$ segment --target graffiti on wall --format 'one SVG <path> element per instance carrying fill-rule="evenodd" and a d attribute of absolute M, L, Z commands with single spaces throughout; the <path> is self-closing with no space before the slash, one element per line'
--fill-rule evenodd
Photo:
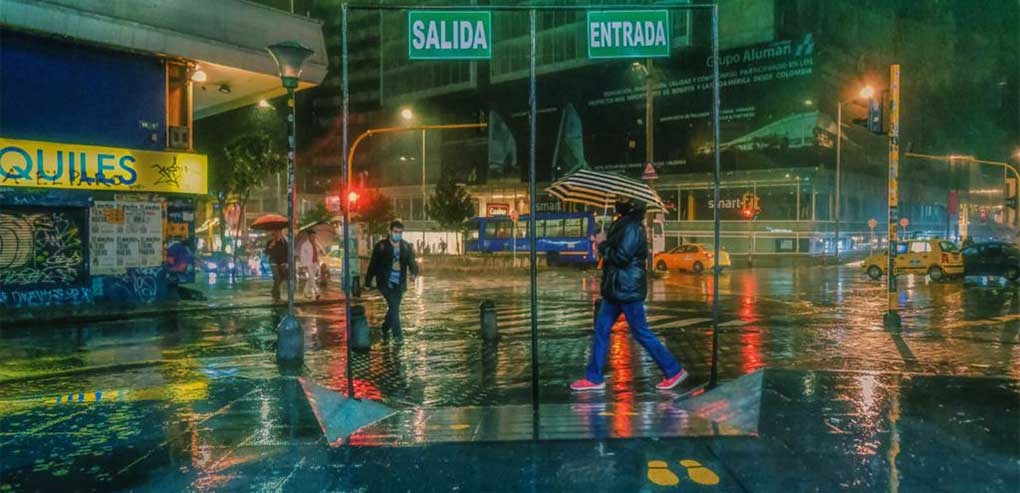
<path fill-rule="evenodd" d="M 130 303 L 150 303 L 166 297 L 166 269 L 162 266 L 149 267 L 129 268 L 124 274 L 99 276 L 92 277 L 92 294 L 97 302 Z"/>
<path fill-rule="evenodd" d="M 74 286 L 83 284 L 86 276 L 81 223 L 81 214 L 66 210 L 54 210 L 42 211 L 29 209 L 24 211 L 0 213 L 0 290 Z"/>
<path fill-rule="evenodd" d="M 70 287 L 66 288 L 40 289 L 23 291 L 10 291 L 0 290 L 0 307 L 37 307 L 67 304 L 75 305 L 92 303 L 92 291 L 86 287 Z"/>
<path fill-rule="evenodd" d="M 91 292 L 85 285 L 87 270 L 83 240 L 84 215 L 81 209 L 11 208 L 0 213 L 0 306 L 45 306 L 57 304 L 72 304 L 91 303 Z"/>

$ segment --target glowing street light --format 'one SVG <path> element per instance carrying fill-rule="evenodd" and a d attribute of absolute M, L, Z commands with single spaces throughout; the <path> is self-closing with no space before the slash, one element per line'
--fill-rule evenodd
<path fill-rule="evenodd" d="M 874 95 L 874 89 L 870 86 L 864 86 L 859 93 L 859 97 L 862 99 L 871 99 Z"/>
<path fill-rule="evenodd" d="M 400 114 L 401 118 L 405 121 L 412 121 L 415 117 L 414 113 L 411 108 L 406 108 L 401 109 Z"/>

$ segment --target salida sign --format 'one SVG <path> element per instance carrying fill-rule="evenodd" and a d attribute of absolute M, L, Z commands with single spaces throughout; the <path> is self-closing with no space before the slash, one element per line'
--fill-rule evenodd
<path fill-rule="evenodd" d="M 492 51 L 491 44 L 491 13 L 487 11 L 417 11 L 413 10 L 408 12 L 408 57 L 413 60 L 478 59 L 490 59 Z"/>

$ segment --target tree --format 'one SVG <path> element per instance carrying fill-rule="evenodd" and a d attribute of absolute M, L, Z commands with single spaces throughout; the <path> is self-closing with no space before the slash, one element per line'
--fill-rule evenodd
<path fill-rule="evenodd" d="M 280 111 L 272 106 L 268 107 L 253 105 L 195 121 L 194 145 L 196 151 L 208 156 L 208 174 L 209 198 L 217 207 L 216 216 L 220 223 L 221 246 L 226 247 L 226 235 L 225 210 L 227 203 L 243 198 L 237 191 L 236 184 L 250 181 L 234 175 L 246 173 L 237 169 L 237 165 L 226 153 L 227 148 L 236 148 L 238 142 L 254 135 L 267 135 L 270 149 L 283 149 L 287 146 L 286 126 L 286 111 Z M 272 170 L 284 168 L 285 160 L 280 156 Z M 259 181 L 264 180 L 267 176 L 263 176 Z"/>
<path fill-rule="evenodd" d="M 455 177 L 452 173 L 445 173 L 436 187 L 435 193 L 429 198 L 427 208 L 429 216 L 444 228 L 461 231 L 465 228 L 466 222 L 475 212 L 475 207 L 470 195 L 463 186 L 457 183 Z"/>
<path fill-rule="evenodd" d="M 315 205 L 315 207 L 301 215 L 298 225 L 303 226 L 320 221 L 328 221 L 333 217 L 326 208 L 325 204 L 320 202 Z"/>
<path fill-rule="evenodd" d="M 246 204 L 252 191 L 263 183 L 265 179 L 273 173 L 284 170 L 287 165 L 281 154 L 277 152 L 272 138 L 265 132 L 256 131 L 236 138 L 222 149 L 228 169 L 216 181 L 221 190 L 216 191 L 215 196 L 220 205 L 220 213 L 224 230 L 223 212 L 229 197 L 237 197 L 240 210 L 240 216 L 234 237 L 234 255 L 236 263 L 237 247 L 236 240 L 240 235 Z"/>
<path fill-rule="evenodd" d="M 390 222 L 395 219 L 395 214 L 393 208 L 391 199 L 377 190 L 372 190 L 362 194 L 351 208 L 353 220 L 365 223 L 368 227 L 368 233 L 372 235 L 381 235 L 386 234 Z"/>

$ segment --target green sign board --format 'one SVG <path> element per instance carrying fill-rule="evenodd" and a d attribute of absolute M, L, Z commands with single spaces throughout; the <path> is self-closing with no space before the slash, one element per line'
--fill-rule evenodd
<path fill-rule="evenodd" d="M 589 58 L 598 59 L 623 58 L 643 58 L 666 57 L 670 56 L 670 33 L 669 12 L 665 10 L 630 10 L 626 11 L 587 11 L 586 34 Z"/>
<path fill-rule="evenodd" d="M 485 59 L 491 59 L 492 47 L 491 11 L 457 11 L 409 10 L 408 15 L 408 57 L 413 60 Z"/>

